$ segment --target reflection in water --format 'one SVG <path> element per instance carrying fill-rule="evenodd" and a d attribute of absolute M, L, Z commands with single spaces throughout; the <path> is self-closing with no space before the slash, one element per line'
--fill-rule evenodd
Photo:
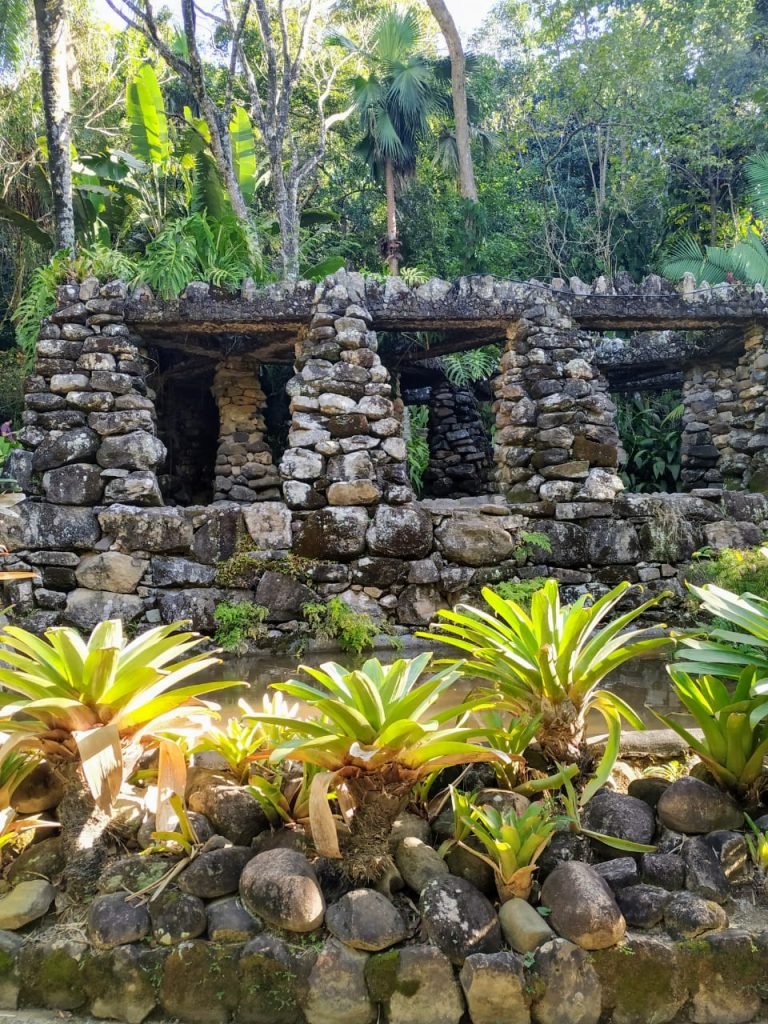
<path fill-rule="evenodd" d="M 679 712 L 681 707 L 665 670 L 665 660 L 660 658 L 638 659 L 614 672 L 606 679 L 605 686 L 618 694 L 636 711 L 648 728 L 664 728 L 663 724 L 654 716 L 650 707 L 665 713 Z M 222 706 L 222 719 L 226 720 L 237 712 L 237 700 L 242 697 L 257 707 L 270 684 L 297 676 L 298 662 L 294 655 L 266 655 L 254 657 L 230 657 L 211 678 L 243 679 L 249 685 L 228 693 L 224 691 L 214 697 Z M 308 652 L 300 659 L 301 663 L 316 667 L 327 661 L 338 661 L 351 667 L 360 666 L 367 656 L 356 657 L 340 654 Z M 376 652 L 383 662 L 391 661 L 398 657 L 413 657 L 424 649 L 413 644 L 400 655 L 389 650 Z M 444 695 L 444 703 L 453 703 L 474 684 L 471 680 L 460 680 L 451 695 Z M 592 715 L 587 731 L 591 734 L 605 732 L 600 715 Z M 451 648 L 437 649 L 437 656 L 452 656 Z"/>

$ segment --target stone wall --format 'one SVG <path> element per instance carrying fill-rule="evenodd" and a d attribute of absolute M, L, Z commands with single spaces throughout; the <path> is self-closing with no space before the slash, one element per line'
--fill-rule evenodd
<path fill-rule="evenodd" d="M 561 580 L 571 594 L 604 588 L 623 578 L 679 593 L 678 570 L 696 548 L 760 544 L 768 518 L 767 498 L 719 489 L 711 468 L 732 483 L 728 460 L 740 468 L 742 484 L 759 482 L 767 447 L 763 329 L 750 332 L 734 370 L 691 370 L 687 384 L 686 457 L 705 460 L 710 437 L 718 463 L 685 465 L 690 495 L 625 495 L 616 471 L 618 444 L 607 382 L 595 357 L 594 340 L 544 287 L 473 278 L 462 302 L 492 311 L 525 295 L 524 315 L 511 324 L 496 388 L 498 490 L 502 493 L 465 499 L 415 502 L 407 479 L 400 402 L 393 399 L 388 372 L 380 361 L 369 304 L 380 310 L 389 300 L 392 317 L 427 299 L 436 310 L 447 293 L 433 284 L 411 291 L 401 282 L 372 286 L 358 275 L 339 274 L 316 287 L 311 320 L 297 328 L 288 447 L 276 472 L 264 437 L 263 396 L 256 357 L 242 351 L 211 359 L 221 426 L 215 480 L 217 501 L 210 505 L 163 506 L 157 476 L 166 452 L 157 435 L 154 395 L 147 382 L 151 363 L 125 315 L 137 316 L 121 282 L 63 285 L 54 314 L 42 324 L 36 369 L 28 384 L 23 451 L 14 455 L 13 468 L 29 499 L 0 521 L 0 541 L 13 552 L 13 565 L 39 568 L 39 583 L 13 586 L 6 597 L 41 627 L 62 619 L 86 628 L 108 614 L 142 624 L 191 617 L 198 628 L 211 630 L 214 608 L 221 600 L 247 600 L 268 605 L 275 635 L 297 629 L 303 603 L 339 594 L 354 607 L 406 629 L 425 624 L 439 607 L 476 593 L 485 582 L 550 575 Z M 529 532 L 546 533 L 552 552 L 525 543 Z"/>
<path fill-rule="evenodd" d="M 424 475 L 424 492 L 435 497 L 457 497 L 463 495 L 478 496 L 492 489 L 493 449 L 480 413 L 479 403 L 471 388 L 460 388 L 443 379 L 432 387 L 429 405 L 428 440 L 430 452 L 430 460 Z"/>

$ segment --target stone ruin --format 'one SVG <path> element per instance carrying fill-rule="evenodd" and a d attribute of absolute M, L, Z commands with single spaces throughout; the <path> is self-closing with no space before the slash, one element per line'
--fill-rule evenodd
<path fill-rule="evenodd" d="M 179 300 L 160 302 L 143 286 L 131 294 L 123 282 L 89 279 L 59 287 L 56 310 L 41 325 L 34 370 L 27 382 L 22 444 L 7 465 L 28 498 L 0 520 L 0 541 L 13 553 L 9 567 L 35 567 L 40 581 L 10 585 L 6 597 L 35 629 L 65 620 L 84 629 L 113 614 L 140 625 L 191 617 L 196 628 L 211 631 L 215 606 L 224 599 L 266 604 L 273 628 L 292 631 L 307 600 L 340 595 L 355 609 L 409 628 L 425 624 L 439 607 L 474 594 L 484 583 L 552 575 L 575 593 L 628 580 L 682 594 L 677 570 L 697 548 L 757 545 L 768 522 L 767 299 L 759 285 L 752 292 L 730 285 L 675 290 L 653 275 L 637 286 L 627 278 L 518 283 L 481 276 L 409 287 L 399 278 L 382 283 L 342 271 L 321 283 L 283 283 L 260 289 L 245 281 L 241 297 L 220 297 L 203 284 L 190 285 Z M 627 494 L 617 473 L 620 450 L 612 388 L 678 386 L 684 405 L 682 494 Z M 471 399 L 439 378 L 429 389 L 432 451 L 428 473 L 438 497 L 417 500 L 409 481 L 399 380 L 424 381 L 422 360 L 499 340 L 504 350 L 494 383 L 494 445 L 479 430 Z M 439 341 L 399 362 L 396 380 L 379 354 L 379 333 L 435 331 Z M 547 546 L 526 543 L 529 533 L 547 536 Z"/>

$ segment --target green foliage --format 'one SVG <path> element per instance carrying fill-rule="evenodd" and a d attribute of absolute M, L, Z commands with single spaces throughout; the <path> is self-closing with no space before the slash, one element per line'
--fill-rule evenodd
<path fill-rule="evenodd" d="M 66 250 L 54 254 L 49 263 L 36 268 L 32 274 L 24 295 L 17 305 L 13 315 L 16 331 L 16 343 L 29 361 L 33 358 L 41 321 L 55 310 L 57 286 L 65 279 L 69 265 L 70 255 Z"/>
<path fill-rule="evenodd" d="M 472 741 L 484 734 L 484 727 L 464 725 L 473 711 L 489 706 L 488 697 L 470 699 L 437 711 L 435 705 L 459 677 L 457 669 L 449 666 L 426 678 L 422 678 L 433 658 L 429 652 L 412 659 L 384 665 L 377 659 L 370 659 L 357 671 L 329 661 L 317 669 L 301 665 L 301 671 L 320 686 L 298 680 L 275 684 L 272 688 L 296 699 L 314 715 L 293 718 L 255 713 L 253 720 L 292 729 L 295 737 L 278 744 L 269 760 L 278 764 L 286 759 L 300 761 L 334 772 L 351 765 L 368 774 L 396 766 L 404 772 L 413 772 L 412 782 L 442 767 L 504 758 L 490 749 Z"/>
<path fill-rule="evenodd" d="M 744 550 L 727 548 L 698 557 L 686 568 L 686 581 L 696 585 L 710 583 L 736 594 L 749 594 L 762 598 L 768 598 L 768 559 L 764 554 L 765 548 L 760 547 Z"/>
<path fill-rule="evenodd" d="M 219 755 L 226 763 L 240 785 L 247 781 L 253 763 L 263 761 L 279 743 L 292 735 L 290 729 L 267 724 L 252 717 L 257 712 L 242 698 L 237 704 L 242 716 L 231 718 L 223 729 L 213 725 L 207 727 L 201 739 L 191 747 L 190 753 L 213 752 Z M 262 697 L 262 710 L 266 715 L 278 716 L 288 721 L 297 714 L 297 705 L 288 705 L 280 693 Z"/>
<path fill-rule="evenodd" d="M 147 244 L 144 255 L 138 266 L 136 281 L 145 281 L 161 298 L 171 298 L 179 295 L 191 281 L 200 280 L 221 287 L 237 287 L 245 277 L 263 278 L 263 267 L 252 258 L 245 229 L 230 215 L 217 222 L 204 213 L 194 213 L 189 216 L 169 223 Z"/>
<path fill-rule="evenodd" d="M 465 388 L 481 381 L 488 380 L 498 372 L 501 349 L 496 345 L 488 345 L 482 347 L 445 355 L 440 358 L 441 365 L 449 381 L 456 386 Z"/>
<path fill-rule="evenodd" d="M 462 650 L 467 659 L 458 666 L 463 675 L 484 679 L 498 691 L 513 714 L 523 719 L 541 715 L 539 741 L 546 754 L 559 762 L 578 760 L 584 739 L 585 716 L 591 708 L 602 714 L 612 736 L 622 716 L 636 729 L 643 725 L 633 710 L 614 693 L 599 689 L 600 682 L 612 671 L 635 658 L 656 654 L 672 645 L 670 639 L 662 637 L 647 638 L 643 629 L 628 629 L 648 609 L 657 605 L 665 595 L 656 596 L 603 624 L 630 589 L 630 583 L 622 583 L 590 605 L 586 594 L 571 605 L 562 606 L 557 580 L 549 580 L 531 598 L 530 613 L 513 600 L 505 600 L 488 587 L 481 592 L 490 611 L 461 604 L 454 610 L 440 610 L 435 632 L 417 634 Z"/>
<path fill-rule="evenodd" d="M 530 610 L 530 602 L 533 595 L 542 589 L 546 581 L 546 577 L 534 577 L 529 579 L 522 579 L 518 581 L 506 580 L 492 585 L 491 589 L 503 599 L 517 603 L 526 610 Z"/>
<path fill-rule="evenodd" d="M 757 869 L 763 872 L 768 871 L 768 832 L 764 831 L 758 827 L 751 817 L 745 814 L 745 818 L 750 831 L 744 834 L 750 858 Z"/>
<path fill-rule="evenodd" d="M 244 602 L 235 602 L 223 601 L 215 607 L 214 618 L 216 626 L 214 637 L 216 643 L 226 650 L 239 651 L 245 647 L 248 641 L 263 641 L 266 634 L 264 623 L 268 613 L 268 609 L 260 605 Z"/>
<path fill-rule="evenodd" d="M 165 104 L 154 69 L 150 63 L 141 66 L 128 83 L 126 93 L 126 115 L 130 128 L 132 148 L 138 158 L 156 166 L 162 166 L 168 162 L 172 154 L 167 117 L 165 113 Z"/>
<path fill-rule="evenodd" d="M 372 647 L 378 636 L 389 631 L 386 623 L 378 623 L 365 613 L 355 611 L 338 595 L 325 602 L 309 602 L 303 606 L 302 612 L 314 636 L 319 639 L 336 641 L 343 652 L 359 654 Z"/>
<path fill-rule="evenodd" d="M 721 680 L 713 675 L 692 676 L 672 665 L 669 672 L 676 694 L 703 734 L 703 738 L 699 740 L 671 716 L 653 711 L 666 726 L 676 731 L 699 757 L 722 787 L 742 796 L 759 786 L 763 773 L 763 760 L 768 750 L 768 695 L 750 695 L 756 671 L 749 666 L 740 674 L 735 690 L 731 693 Z"/>
<path fill-rule="evenodd" d="M 681 469 L 681 447 L 683 406 L 679 394 L 669 391 L 654 394 L 636 393 L 630 395 L 614 394 L 617 410 L 616 421 L 621 443 L 627 455 L 620 474 L 625 484 L 632 492 L 673 492 L 677 490 Z"/>
<path fill-rule="evenodd" d="M 469 834 L 482 844 L 487 856 L 482 858 L 490 863 L 497 877 L 497 883 L 502 899 L 515 897 L 528 898 L 537 861 L 548 845 L 558 825 L 549 805 L 543 802 L 533 803 L 520 815 L 511 806 L 499 810 L 490 805 L 472 806 L 469 812 L 462 815 L 462 820 Z"/>
<path fill-rule="evenodd" d="M 408 472 L 411 483 L 416 493 L 420 494 L 423 488 L 423 478 L 430 459 L 430 452 L 428 438 L 429 408 L 425 405 L 407 406 L 407 417 L 405 434 Z"/>
<path fill-rule="evenodd" d="M 536 556 L 541 552 L 547 553 L 552 553 L 552 544 L 548 535 L 539 531 L 528 531 L 522 530 L 519 536 L 519 540 L 513 551 L 513 555 L 516 560 L 523 562 L 528 560 Z"/>

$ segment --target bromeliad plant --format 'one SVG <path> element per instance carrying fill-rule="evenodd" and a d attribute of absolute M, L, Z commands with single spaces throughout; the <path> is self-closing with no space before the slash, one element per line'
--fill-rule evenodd
<path fill-rule="evenodd" d="M 111 807 L 125 775 L 129 774 L 145 742 L 162 732 L 203 726 L 216 714 L 219 706 L 201 699 L 201 695 L 237 685 L 230 682 L 179 684 L 219 663 L 218 657 L 199 653 L 186 657 L 204 639 L 196 633 L 179 631 L 183 623 L 157 627 L 127 642 L 119 619 L 100 623 L 86 640 L 71 628 L 48 629 L 43 638 L 11 625 L 0 631 L 0 683 L 15 696 L 0 706 L 1 728 L 10 735 L 0 752 L 0 759 L 16 747 L 35 750 L 60 767 L 66 782 L 66 795 L 59 808 L 69 873 L 80 878 L 71 885 L 73 890 L 93 881 L 104 853 L 103 838 Z"/>
<path fill-rule="evenodd" d="M 345 873 L 357 883 L 380 879 L 391 865 L 388 842 L 392 824 L 404 805 L 414 784 L 439 768 L 479 761 L 506 760 L 506 755 L 474 741 L 488 734 L 486 727 L 464 725 L 471 713 L 492 703 L 486 695 L 437 711 L 435 704 L 459 676 L 458 667 L 448 667 L 422 680 L 433 656 L 428 652 L 414 659 L 383 666 L 376 658 L 366 661 L 360 670 L 351 671 L 332 662 L 318 668 L 301 667 L 317 686 L 295 679 L 273 687 L 303 702 L 317 717 L 286 720 L 280 716 L 257 714 L 252 717 L 262 723 L 292 727 L 295 736 L 276 747 L 269 760 L 276 764 L 288 759 L 322 769 L 312 780 L 309 804 L 311 829 L 317 851 L 327 856 L 341 858 L 338 832 L 326 797 L 333 790 L 349 830 L 342 835 Z"/>
<path fill-rule="evenodd" d="M 540 716 L 538 739 L 544 753 L 555 762 L 583 761 L 586 717 L 591 709 L 604 716 L 609 734 L 609 749 L 618 748 L 621 717 L 638 729 L 644 728 L 636 713 L 615 694 L 598 687 L 608 674 L 632 659 L 656 654 L 673 643 L 666 637 L 649 637 L 643 629 L 628 629 L 644 612 L 658 604 L 667 594 L 658 595 L 606 623 L 607 619 L 631 587 L 626 581 L 590 605 L 586 594 L 571 605 L 562 605 L 557 582 L 549 579 L 541 589 L 532 595 L 530 612 L 486 587 L 481 593 L 491 611 L 461 604 L 454 610 L 441 610 L 433 632 L 418 634 L 455 647 L 466 653 L 466 660 L 457 667 L 463 674 L 487 680 L 516 717 L 525 720 Z"/>
<path fill-rule="evenodd" d="M 531 804 L 519 815 L 511 806 L 500 810 L 489 805 L 473 806 L 461 816 L 468 835 L 474 837 L 484 847 L 485 855 L 467 846 L 471 853 L 487 863 L 493 868 L 499 897 L 504 902 L 515 897 L 527 899 L 530 893 L 538 859 L 549 843 L 558 823 L 550 805 L 543 801 Z"/>
<path fill-rule="evenodd" d="M 738 796 L 755 796 L 764 785 L 763 761 L 768 752 L 768 694 L 752 695 L 755 669 L 750 666 L 742 670 L 735 689 L 731 692 L 720 679 L 713 675 L 691 676 L 674 665 L 668 670 L 677 696 L 704 734 L 700 740 L 673 717 L 654 710 L 654 714 L 667 726 L 679 734 L 698 756 L 721 786 Z"/>

